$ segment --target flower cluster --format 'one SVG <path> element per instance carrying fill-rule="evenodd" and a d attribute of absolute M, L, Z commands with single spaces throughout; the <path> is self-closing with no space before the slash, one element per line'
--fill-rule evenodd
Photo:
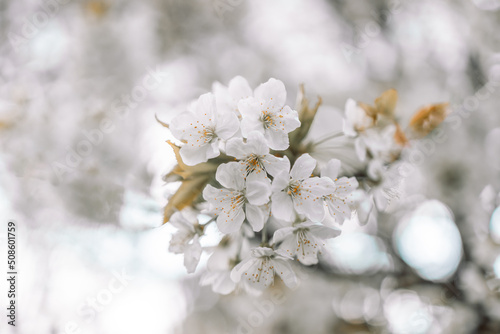
<path fill-rule="evenodd" d="M 186 267 L 190 273 L 195 270 L 203 250 L 199 240 L 203 237 L 206 225 L 214 223 L 224 236 L 209 258 L 201 283 L 211 285 L 214 291 L 226 294 L 238 289 L 256 293 L 273 284 L 278 277 L 291 289 L 298 285 L 298 279 L 293 266 L 317 264 L 326 241 L 340 234 L 339 224 L 355 218 L 362 222 L 370 209 L 374 190 L 371 170 L 377 165 L 384 169 L 394 162 L 409 140 L 395 119 L 396 91 L 390 90 L 377 99 L 374 106 L 347 100 L 343 132 L 330 134 L 333 141 L 340 137 L 347 140 L 347 147 L 354 147 L 360 164 L 369 163 L 354 173 L 348 173 L 338 156 L 327 154 L 327 163 L 319 164 L 311 155 L 318 146 L 308 144 L 306 139 L 320 104 L 311 109 L 307 103 L 300 103 L 298 112 L 286 104 L 286 89 L 281 81 L 272 78 L 252 91 L 245 78 L 235 77 L 227 87 L 217 83 L 213 85 L 213 93 L 204 94 L 185 112 L 177 116 L 167 126 L 179 143 L 170 143 L 174 149 L 178 164 L 166 179 L 182 181 L 179 189 L 169 201 L 165 210 L 165 219 L 179 229 L 170 242 L 170 250 L 176 253 L 184 253 Z M 196 215 L 212 217 L 204 224 L 200 224 Z M 424 122 L 430 132 L 429 122 Z"/>

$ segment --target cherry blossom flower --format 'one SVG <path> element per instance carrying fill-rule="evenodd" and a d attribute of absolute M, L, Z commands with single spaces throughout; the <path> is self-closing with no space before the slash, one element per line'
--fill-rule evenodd
<path fill-rule="evenodd" d="M 276 150 L 285 150 L 289 145 L 289 141 L 288 134 L 300 126 L 297 112 L 285 104 L 286 98 L 286 91 L 284 85 L 281 81 L 272 78 L 268 81 L 260 85 L 254 92 L 254 96 L 240 101 L 238 105 L 238 108 L 242 115 L 241 129 L 243 137 L 247 137 L 251 131 L 257 131 L 263 134 L 268 142 L 270 148 Z"/>
<path fill-rule="evenodd" d="M 273 176 L 274 176 L 281 171 L 289 168 L 289 161 L 285 158 L 279 158 L 273 155 L 269 154 L 269 147 L 264 137 L 264 135 L 256 131 L 251 131 L 245 143 L 242 138 L 233 138 L 228 141 L 226 145 L 226 154 L 234 157 L 239 160 L 243 171 L 247 175 L 254 173 L 263 177 L 267 177 L 266 172 Z"/>
<path fill-rule="evenodd" d="M 241 226 L 245 218 L 252 227 L 254 231 L 260 231 L 267 220 L 269 216 L 269 208 L 268 203 L 271 190 L 269 181 L 261 178 L 254 174 L 249 175 L 245 180 L 245 175 L 241 173 L 239 164 L 235 162 L 219 165 L 216 174 L 216 179 L 225 189 L 218 189 L 208 184 L 203 192 L 204 199 L 210 203 L 211 208 L 218 216 L 216 221 L 220 231 L 224 233 L 231 233 L 238 230 Z"/>
<path fill-rule="evenodd" d="M 195 210 L 187 209 L 173 214 L 170 220 L 171 224 L 179 230 L 172 236 L 168 250 L 176 254 L 180 254 L 184 253 L 184 264 L 188 272 L 189 273 L 193 273 L 198 265 L 202 252 L 202 248 L 199 239 L 203 234 L 203 227 L 198 224 L 197 212 Z"/>
<path fill-rule="evenodd" d="M 219 246 L 210 257 L 207 262 L 207 272 L 204 273 L 199 283 L 204 286 L 211 285 L 214 292 L 226 295 L 234 291 L 236 287 L 236 283 L 231 280 L 230 274 L 241 247 L 240 243 L 243 243 L 247 240 L 240 234 L 236 237 L 228 235 L 224 237 Z"/>
<path fill-rule="evenodd" d="M 273 239 L 273 243 L 277 243 L 281 242 L 279 249 L 283 250 L 291 257 L 297 256 L 297 258 L 303 265 L 310 265 L 318 263 L 318 254 L 324 246 L 324 240 L 336 237 L 340 234 L 340 230 L 335 229 L 318 224 L 310 221 L 308 221 L 289 227 L 281 228 L 274 233 Z"/>
<path fill-rule="evenodd" d="M 245 259 L 233 268 L 231 272 L 231 279 L 237 283 L 245 279 L 249 285 L 259 290 L 262 290 L 274 284 L 274 280 L 275 274 L 279 276 L 289 288 L 294 288 L 297 286 L 298 282 L 297 278 L 290 265 L 288 262 L 291 258 L 282 251 L 276 251 L 271 248 L 265 247 L 259 247 L 252 250 L 251 256 Z"/>
<path fill-rule="evenodd" d="M 236 114 L 241 119 L 241 114 L 238 109 L 238 102 L 241 100 L 252 96 L 253 94 L 252 90 L 249 85 L 246 79 L 240 76 L 235 76 L 229 83 L 227 87 L 217 82 L 213 84 L 213 91 L 215 96 L 217 109 L 221 112 L 229 113 L 232 112 Z"/>
<path fill-rule="evenodd" d="M 367 146 L 367 140 L 365 140 L 366 131 L 373 128 L 376 122 L 376 115 L 371 115 L 355 101 L 352 99 L 348 99 L 345 106 L 345 117 L 343 127 L 344 134 L 348 137 L 354 138 L 355 149 L 359 159 L 363 162 L 366 158 Z"/>
<path fill-rule="evenodd" d="M 174 136 L 185 143 L 180 150 L 180 154 L 183 160 L 186 165 L 195 165 L 212 158 L 216 157 L 220 154 L 219 143 L 221 139 L 226 140 L 232 137 L 238 130 L 239 123 L 237 117 L 234 113 L 222 114 L 217 113 L 214 94 L 208 93 L 202 95 L 192 106 L 191 111 L 184 112 L 173 119 L 169 128 Z"/>
<path fill-rule="evenodd" d="M 325 213 L 323 201 L 323 196 L 327 195 L 332 186 L 332 181 L 328 178 L 311 177 L 316 165 L 316 161 L 308 154 L 303 154 L 297 159 L 290 172 L 286 170 L 280 173 L 274 178 L 272 186 L 272 213 L 276 218 L 287 221 L 292 221 L 294 217 L 294 211 L 305 216 L 314 221 L 320 222 L 324 219 Z"/>
<path fill-rule="evenodd" d="M 351 206 L 353 206 L 354 202 L 352 195 L 358 186 L 358 182 L 355 177 L 342 177 L 338 180 L 339 169 L 340 171 L 341 162 L 336 159 L 332 159 L 327 164 L 321 173 L 321 176 L 331 179 L 334 183 L 329 184 L 331 190 L 323 198 L 331 215 L 336 218 L 338 222 L 343 223 L 345 219 L 350 219 L 351 215 Z"/>
<path fill-rule="evenodd" d="M 344 123 L 343 127 L 345 135 L 351 137 L 355 137 L 366 130 L 375 126 L 376 119 L 375 115 L 369 115 L 366 110 L 357 104 L 357 102 L 352 99 L 348 99 L 345 106 L 345 116 Z"/>
<path fill-rule="evenodd" d="M 395 135 L 398 128 L 393 124 L 391 124 L 382 129 L 371 129 L 371 131 L 368 131 L 364 137 L 365 144 L 368 151 L 370 152 L 372 159 L 379 159 L 385 162 L 392 162 L 397 158 L 401 151 L 401 146 L 397 144 L 395 140 Z"/>

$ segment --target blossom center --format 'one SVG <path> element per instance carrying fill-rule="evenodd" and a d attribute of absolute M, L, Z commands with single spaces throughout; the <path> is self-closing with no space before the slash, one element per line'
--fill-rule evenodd
<path fill-rule="evenodd" d="M 257 283 L 263 282 L 264 286 L 267 286 L 273 283 L 274 271 L 274 267 L 271 258 L 267 256 L 260 258 L 260 263 L 256 269 L 255 272 L 251 273 L 250 277 L 247 280 Z M 248 275 L 247 271 L 244 275 Z"/>
<path fill-rule="evenodd" d="M 285 190 L 286 190 L 287 194 L 293 197 L 300 196 L 301 194 L 301 184 L 299 181 L 293 180 L 288 185 Z"/>
<path fill-rule="evenodd" d="M 275 126 L 275 122 L 274 115 L 271 113 L 267 111 L 262 111 L 261 120 L 263 124 L 264 129 L 267 129 L 272 127 Z"/>
<path fill-rule="evenodd" d="M 205 143 L 211 143 L 214 138 L 216 137 L 215 133 L 215 129 L 212 127 L 203 127 L 203 129 L 199 131 L 198 131 L 203 139 Z"/>
<path fill-rule="evenodd" d="M 263 169 L 263 165 L 261 161 L 261 157 L 255 154 L 251 154 L 246 160 L 246 171 L 247 175 L 251 174 L 251 173 L 256 171 L 258 173 Z"/>
<path fill-rule="evenodd" d="M 302 255 L 304 256 L 310 253 L 305 250 L 305 247 L 312 246 L 313 248 L 317 248 L 317 244 L 311 245 L 311 241 L 308 237 L 307 232 L 309 229 L 305 228 L 301 228 L 296 231 L 297 235 L 297 252 L 302 251 Z"/>
<path fill-rule="evenodd" d="M 229 211 L 234 211 L 239 210 L 246 200 L 244 193 L 240 192 L 238 192 L 230 199 L 229 206 Z"/>

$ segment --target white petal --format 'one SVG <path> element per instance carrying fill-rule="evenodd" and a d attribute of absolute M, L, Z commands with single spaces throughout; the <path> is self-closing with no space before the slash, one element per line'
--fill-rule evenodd
<path fill-rule="evenodd" d="M 180 155 L 183 161 L 186 165 L 193 166 L 200 163 L 205 162 L 212 158 L 217 157 L 220 153 L 218 147 L 210 144 L 206 144 L 198 147 L 194 147 L 187 145 L 183 145 L 180 150 Z"/>
<path fill-rule="evenodd" d="M 249 85 L 246 79 L 240 76 L 236 76 L 229 82 L 228 89 L 229 93 L 233 98 L 238 100 L 249 97 L 252 95 L 252 90 Z"/>
<path fill-rule="evenodd" d="M 236 190 L 243 190 L 245 187 L 245 178 L 244 171 L 239 163 L 235 162 L 231 162 L 219 165 L 216 172 L 216 179 L 223 187 Z"/>
<path fill-rule="evenodd" d="M 217 226 L 221 232 L 227 234 L 232 233 L 240 229 L 243 222 L 245 218 L 245 214 L 242 206 L 242 208 L 226 211 L 221 212 L 216 220 Z"/>
<path fill-rule="evenodd" d="M 276 130 L 277 129 L 271 127 L 264 131 L 264 135 L 267 141 L 270 148 L 274 150 L 286 150 L 289 146 L 289 139 L 288 134 L 282 131 Z"/>
<path fill-rule="evenodd" d="M 356 138 L 354 144 L 355 142 L 355 147 L 356 153 L 360 161 L 365 161 L 366 157 L 366 146 L 364 140 L 361 138 Z"/>
<path fill-rule="evenodd" d="M 297 111 L 293 110 L 288 106 L 285 106 L 282 110 L 281 112 L 284 117 L 283 118 L 284 128 L 287 133 L 291 132 L 297 128 L 301 125 L 298 115 Z"/>
<path fill-rule="evenodd" d="M 343 129 L 342 127 L 345 136 L 348 137 L 356 137 L 357 135 L 357 133 L 354 128 L 352 124 L 348 120 L 344 119 L 343 120 Z"/>
<path fill-rule="evenodd" d="M 345 219 L 349 219 L 351 216 L 351 209 L 347 204 L 345 200 L 333 197 L 325 199 L 325 203 L 326 203 L 330 213 L 334 218 L 338 219 L 341 224 Z"/>
<path fill-rule="evenodd" d="M 346 101 L 345 108 L 345 113 L 348 120 L 352 120 L 356 118 L 356 114 L 357 102 L 350 98 Z"/>
<path fill-rule="evenodd" d="M 343 196 L 347 196 L 351 193 L 359 186 L 358 182 L 355 177 L 349 177 L 351 178 L 343 177 L 335 181 L 336 190 L 336 194 L 339 195 Z"/>
<path fill-rule="evenodd" d="M 337 237 L 341 234 L 341 230 L 320 225 L 315 224 L 309 227 L 309 232 L 317 238 L 323 240 Z"/>
<path fill-rule="evenodd" d="M 271 187 L 269 179 L 262 178 L 254 173 L 247 177 L 246 184 L 246 198 L 250 204 L 257 205 L 263 205 L 269 203 L 269 197 L 271 194 Z"/>
<path fill-rule="evenodd" d="M 169 252 L 176 253 L 174 254 L 179 254 L 184 253 L 185 249 L 187 245 L 195 235 L 194 233 L 190 233 L 184 230 L 180 230 L 178 231 L 172 235 L 169 246 Z"/>
<path fill-rule="evenodd" d="M 235 266 L 232 270 L 230 274 L 230 277 L 233 282 L 240 282 L 243 273 L 249 269 L 254 263 L 259 261 L 260 260 L 250 257 L 246 259 L 245 259 Z"/>
<path fill-rule="evenodd" d="M 290 196 L 285 192 L 277 192 L 272 195 L 272 214 L 278 219 L 284 220 L 289 222 L 293 220 L 294 216 L 293 202 Z"/>
<path fill-rule="evenodd" d="M 216 135 L 220 138 L 226 140 L 233 136 L 237 132 L 239 128 L 239 121 L 237 116 L 233 113 L 227 113 L 220 116 L 218 119 L 215 130 Z"/>
<path fill-rule="evenodd" d="M 247 144 L 249 151 L 251 154 L 255 154 L 259 156 L 261 156 L 265 155 L 269 153 L 269 147 L 265 138 L 263 134 L 257 131 L 253 131 L 248 134 L 247 139 Z"/>
<path fill-rule="evenodd" d="M 298 180 L 303 180 L 309 178 L 313 172 L 316 166 L 316 160 L 308 154 L 302 154 L 295 162 L 291 170 L 290 174 L 293 179 Z"/>
<path fill-rule="evenodd" d="M 194 131 L 191 125 L 193 119 L 197 119 L 196 118 L 195 114 L 190 112 L 183 112 L 171 120 L 169 128 L 175 138 L 182 140 L 187 139 L 186 137 Z"/>
<path fill-rule="evenodd" d="M 299 213 L 304 215 L 311 220 L 315 222 L 321 222 L 324 220 L 326 212 L 325 211 L 324 204 L 322 199 L 318 197 L 319 198 L 311 198 L 300 200 L 294 199 L 294 204 L 295 210 Z"/>
<path fill-rule="evenodd" d="M 284 84 L 279 80 L 272 78 L 267 81 L 267 82 L 260 85 L 255 91 L 255 97 L 261 102 L 265 101 L 269 106 L 274 106 L 280 108 L 285 104 L 286 98 L 286 90 Z"/>
<path fill-rule="evenodd" d="M 226 154 L 230 156 L 234 157 L 238 159 L 243 159 L 249 155 L 250 153 L 246 144 L 244 143 L 242 138 L 232 138 L 227 141 L 226 146 Z"/>
<path fill-rule="evenodd" d="M 271 268 L 275 262 L 268 259 L 260 258 L 255 262 L 242 274 L 242 278 L 246 280 L 244 281 L 249 284 L 253 287 L 257 289 L 262 290 L 270 286 L 274 283 L 274 268 Z"/>
<path fill-rule="evenodd" d="M 184 259 L 184 264 L 186 268 L 188 273 L 193 273 L 195 270 L 199 262 L 201 256 L 202 250 L 201 244 L 199 243 L 198 236 L 195 236 L 192 243 L 185 248 Z"/>
<path fill-rule="evenodd" d="M 287 261 L 283 260 L 274 260 L 273 262 L 275 269 L 276 274 L 280 277 L 287 286 L 292 289 L 296 288 L 298 285 L 298 280 L 295 274 L 290 265 Z"/>
<path fill-rule="evenodd" d="M 331 193 L 335 186 L 334 182 L 331 179 L 323 177 L 312 177 L 301 182 L 301 189 L 303 193 L 302 197 L 306 197 L 306 195 L 312 196 L 313 195 L 316 197 L 321 197 Z"/>
<path fill-rule="evenodd" d="M 307 247 L 307 252 L 306 250 L 303 254 L 301 251 L 297 252 L 297 257 L 298 261 L 304 265 L 308 266 L 313 265 L 318 263 L 318 257 L 319 247 L 318 249 L 316 245 L 316 248 L 312 247 Z"/>
<path fill-rule="evenodd" d="M 273 236 L 273 243 L 277 243 L 283 241 L 284 239 L 292 234 L 294 230 L 294 227 L 286 227 L 276 230 Z"/>
<path fill-rule="evenodd" d="M 207 93 L 202 95 L 198 98 L 196 105 L 195 103 L 194 111 L 196 115 L 201 117 L 204 119 L 209 119 L 209 118 L 213 119 L 212 116 L 215 116 L 216 109 L 215 96 L 211 93 Z"/>
<path fill-rule="evenodd" d="M 267 247 L 255 247 L 257 248 L 253 248 L 251 253 L 253 257 L 265 257 L 265 256 L 269 257 L 275 255 L 275 251 L 271 248 Z"/>
<path fill-rule="evenodd" d="M 187 231 L 194 232 L 194 223 L 197 223 L 197 220 L 191 222 L 187 220 L 181 211 L 178 211 L 173 214 L 168 222 L 178 229 Z"/>
<path fill-rule="evenodd" d="M 223 274 L 219 273 L 217 277 L 214 281 L 212 285 L 212 290 L 216 293 L 223 294 L 221 295 L 226 295 L 230 293 L 235 290 L 236 284 L 231 279 L 229 273 L 225 274 Z"/>
<path fill-rule="evenodd" d="M 296 235 L 292 233 L 292 234 L 288 234 L 282 241 L 282 242 L 279 247 L 281 251 L 285 252 L 286 255 L 292 257 L 295 255 L 297 244 L 297 240 Z M 293 232 L 294 228 L 292 228 L 292 232 Z"/>
<path fill-rule="evenodd" d="M 355 206 L 356 212 L 360 225 L 365 225 L 370 217 L 370 215 L 374 208 L 374 205 L 372 195 L 367 195 L 364 191 L 360 190 L 356 190 L 353 194 L 353 198 L 355 198 Z"/>
<path fill-rule="evenodd" d="M 260 103 L 254 98 L 251 97 L 246 99 L 240 100 L 238 104 L 238 109 L 242 115 L 241 128 L 242 135 L 246 138 L 251 131 L 258 131 L 264 134 L 264 129 L 262 123 L 259 119 L 260 115 Z"/>
<path fill-rule="evenodd" d="M 378 192 L 374 192 L 374 202 L 376 206 L 377 209 L 382 212 L 386 209 L 389 203 L 389 201 L 385 194 L 384 195 L 383 191 L 376 191 Z"/>
<path fill-rule="evenodd" d="M 217 197 L 220 191 L 221 190 L 217 189 L 211 185 L 207 185 L 203 191 L 203 197 L 206 201 L 211 202 L 218 202 Z"/>
<path fill-rule="evenodd" d="M 246 216 L 246 218 L 252 227 L 253 231 L 257 232 L 261 230 L 269 217 L 269 213 L 262 209 L 257 206 L 253 205 L 247 203 L 245 206 Z"/>
<path fill-rule="evenodd" d="M 272 191 L 275 192 L 279 192 L 287 187 L 290 181 L 290 176 L 288 172 L 288 170 L 284 170 L 275 176 L 275 177 L 272 184 Z M 288 158 L 284 157 L 288 162 L 288 166 L 289 164 Z"/>
<path fill-rule="evenodd" d="M 248 97 L 250 98 L 243 99 L 238 102 L 238 108 L 243 118 L 253 118 L 258 119 L 260 115 L 260 103 L 253 97 Z"/>
<path fill-rule="evenodd" d="M 340 160 L 336 159 L 331 159 L 327 164 L 323 170 L 321 172 L 321 176 L 323 177 L 327 177 L 334 181 L 337 179 L 340 170 L 341 164 Z"/>
<path fill-rule="evenodd" d="M 266 154 L 262 160 L 263 165 L 267 172 L 268 173 L 274 177 L 275 176 L 282 172 L 286 172 L 287 174 L 290 169 L 290 163 L 288 159 L 289 158 L 279 158 L 270 154 Z"/>

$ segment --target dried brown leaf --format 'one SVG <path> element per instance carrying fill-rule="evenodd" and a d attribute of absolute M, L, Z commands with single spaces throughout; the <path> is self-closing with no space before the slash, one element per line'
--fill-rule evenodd
<path fill-rule="evenodd" d="M 401 146 L 405 146 L 408 144 L 408 140 L 405 134 L 398 123 L 396 123 L 396 130 L 394 135 L 394 139 L 397 144 Z"/>
<path fill-rule="evenodd" d="M 375 100 L 375 106 L 379 114 L 383 115 L 392 119 L 394 118 L 394 114 L 395 108 L 398 98 L 398 92 L 394 89 L 390 89 L 380 94 L 382 95 Z"/>
<path fill-rule="evenodd" d="M 181 210 L 193 204 L 193 203 L 201 194 L 205 186 L 210 180 L 210 175 L 200 176 L 196 177 L 186 180 L 182 181 L 181 185 L 177 191 L 169 200 L 164 210 L 164 215 L 163 224 L 168 222 L 172 214 L 176 212 L 177 210 Z"/>
<path fill-rule="evenodd" d="M 180 147 L 169 141 L 166 142 L 172 147 L 178 164 L 174 168 L 166 177 L 166 179 L 175 180 L 179 177 L 182 179 L 181 185 L 174 195 L 170 199 L 166 207 L 165 207 L 163 224 L 169 221 L 171 215 L 176 211 L 192 205 L 195 200 L 200 196 L 205 186 L 213 177 L 219 163 L 201 163 L 194 166 L 189 166 L 184 163 L 180 155 Z"/>
<path fill-rule="evenodd" d="M 409 123 L 409 128 L 414 138 L 421 138 L 425 136 L 437 127 L 449 115 L 450 111 L 448 103 L 442 103 L 426 106 L 420 109 L 414 114 Z"/>

